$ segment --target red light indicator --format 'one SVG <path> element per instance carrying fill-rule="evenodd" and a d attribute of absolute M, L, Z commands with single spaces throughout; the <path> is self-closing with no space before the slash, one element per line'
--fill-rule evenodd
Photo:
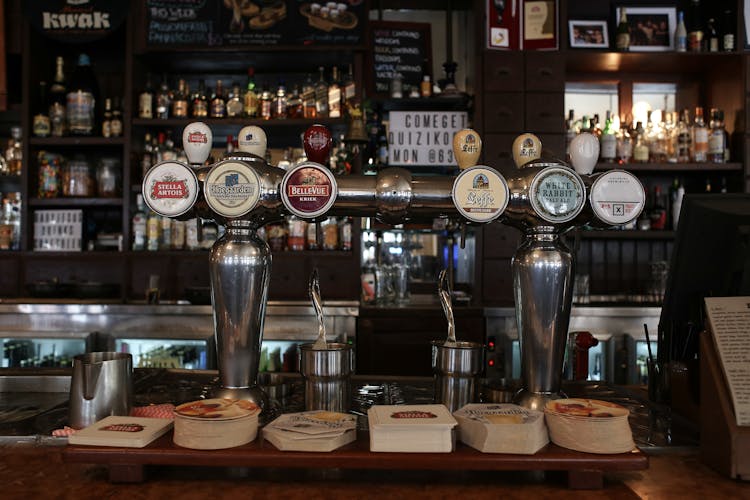
<path fill-rule="evenodd" d="M 495 360 L 493 359 L 489 359 L 488 362 L 488 366 L 493 367 L 494 367 L 495 363 Z"/>

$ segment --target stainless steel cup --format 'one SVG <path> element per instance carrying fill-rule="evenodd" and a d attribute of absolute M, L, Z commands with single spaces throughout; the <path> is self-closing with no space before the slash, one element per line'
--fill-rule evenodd
<path fill-rule="evenodd" d="M 478 402 L 479 390 L 479 375 L 483 368 L 484 352 L 484 345 L 473 342 L 457 342 L 451 345 L 445 345 L 445 341 L 432 341 L 432 366 L 434 374 L 434 394 L 435 402 L 444 404 L 452 413 L 469 403 Z"/>
<path fill-rule="evenodd" d="M 350 409 L 351 401 L 351 376 L 354 371 L 354 359 L 352 346 L 344 343 L 328 343 L 326 349 L 314 349 L 312 344 L 304 344 L 300 346 L 300 371 L 305 380 L 305 410 L 325 410 L 341 412 L 346 412 Z"/>
<path fill-rule="evenodd" d="M 114 352 L 95 352 L 73 356 L 73 370 L 70 388 L 69 413 L 69 425 L 77 430 L 86 427 L 107 416 L 114 415 L 128 415 L 132 405 L 132 371 L 133 367 L 131 354 Z"/>

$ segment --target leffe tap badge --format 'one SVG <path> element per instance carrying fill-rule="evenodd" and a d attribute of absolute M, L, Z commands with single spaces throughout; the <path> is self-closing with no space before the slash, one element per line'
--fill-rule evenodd
<path fill-rule="evenodd" d="M 506 181 L 501 174 L 487 166 L 478 165 L 462 171 L 455 179 L 452 190 L 452 200 L 458 212 L 469 221 L 480 223 L 490 222 L 501 216 L 507 207 L 509 199 L 509 189 Z"/>

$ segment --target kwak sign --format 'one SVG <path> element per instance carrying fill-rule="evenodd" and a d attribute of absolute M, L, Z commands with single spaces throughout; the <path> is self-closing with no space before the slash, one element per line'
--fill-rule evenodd
<path fill-rule="evenodd" d="M 129 2 L 125 0 L 112 1 L 104 0 L 34 0 L 22 2 L 24 12 L 30 23 L 46 37 L 69 43 L 77 43 L 88 42 L 102 38 L 108 35 L 118 28 L 127 17 Z"/>
<path fill-rule="evenodd" d="M 464 111 L 391 111 L 388 138 L 388 163 L 392 166 L 435 166 L 457 165 L 452 149 L 453 137 L 456 132 L 469 126 L 468 119 L 468 112 Z"/>

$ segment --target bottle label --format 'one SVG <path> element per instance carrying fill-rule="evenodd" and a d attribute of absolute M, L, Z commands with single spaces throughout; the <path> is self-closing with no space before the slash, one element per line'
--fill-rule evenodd
<path fill-rule="evenodd" d="M 614 134 L 603 134 L 601 137 L 601 148 L 600 155 L 602 159 L 609 160 L 614 160 L 616 155 L 617 145 L 617 140 Z"/>
<path fill-rule="evenodd" d="M 708 139 L 708 153 L 714 155 L 719 155 L 723 156 L 725 144 L 724 143 L 724 136 L 721 130 L 716 131 L 711 133 Z"/>
<path fill-rule="evenodd" d="M 188 116 L 188 104 L 186 100 L 175 100 L 172 104 L 172 113 L 174 117 L 184 118 Z"/>
<path fill-rule="evenodd" d="M 91 134 L 93 129 L 94 121 L 94 111 L 95 101 L 93 96 L 90 92 L 80 91 L 67 93 L 67 104 L 66 109 L 69 128 L 70 132 L 76 134 Z"/>
<path fill-rule="evenodd" d="M 139 100 L 139 109 L 138 113 L 140 118 L 149 119 L 153 118 L 153 109 L 152 104 L 153 98 L 152 94 L 145 93 L 140 95 Z"/>
<path fill-rule="evenodd" d="M 630 33 L 618 33 L 616 36 L 616 42 L 615 42 L 617 50 L 628 50 L 630 45 Z"/>
<path fill-rule="evenodd" d="M 337 193 L 337 183 L 332 173 L 326 168 L 314 162 L 302 162 L 287 172 L 281 182 L 281 191 L 283 204 L 293 214 L 302 218 L 313 218 L 326 213 L 334 204 Z"/>
<path fill-rule="evenodd" d="M 590 200 L 594 215 L 607 225 L 615 225 L 626 224 L 637 219 L 643 210 L 645 203 L 645 190 L 637 177 L 630 173 L 622 170 L 610 170 L 597 176 L 591 187 Z"/>
<path fill-rule="evenodd" d="M 556 223 L 568 222 L 577 216 L 583 208 L 585 200 L 585 187 L 580 177 L 572 170 L 566 167 L 546 167 L 537 174 L 532 181 L 530 188 L 530 199 L 532 207 L 538 216 L 547 222 Z"/>
<path fill-rule="evenodd" d="M 182 163 L 171 161 L 166 161 L 154 165 L 147 173 L 143 181 L 142 188 L 144 199 L 150 208 L 159 215 L 170 217 L 175 217 L 183 214 L 192 208 L 198 196 L 198 180 L 191 168 Z"/>
<path fill-rule="evenodd" d="M 33 134 L 38 137 L 46 137 L 50 135 L 51 131 L 51 123 L 50 119 L 47 115 L 43 114 L 36 114 L 33 119 Z"/>
<path fill-rule="evenodd" d="M 633 149 L 633 157 L 634 161 L 641 162 L 648 162 L 649 156 L 649 151 L 648 147 L 644 144 L 637 144 Z"/>
<path fill-rule="evenodd" d="M 506 181 L 499 173 L 488 167 L 478 165 L 462 171 L 455 179 L 452 190 L 452 200 L 459 213 L 468 220 L 482 223 L 494 220 L 501 216 L 507 206 L 509 198 L 509 189 Z"/>
<path fill-rule="evenodd" d="M 202 100 L 198 100 L 193 103 L 193 117 L 207 117 L 208 113 L 208 109 L 207 102 Z"/>
<path fill-rule="evenodd" d="M 255 170 L 246 163 L 234 160 L 227 160 L 218 163 L 209 171 L 204 182 L 204 194 L 206 201 L 211 209 L 218 214 L 225 217 L 239 217 L 248 213 L 256 207 L 260 198 L 260 179 Z"/>

